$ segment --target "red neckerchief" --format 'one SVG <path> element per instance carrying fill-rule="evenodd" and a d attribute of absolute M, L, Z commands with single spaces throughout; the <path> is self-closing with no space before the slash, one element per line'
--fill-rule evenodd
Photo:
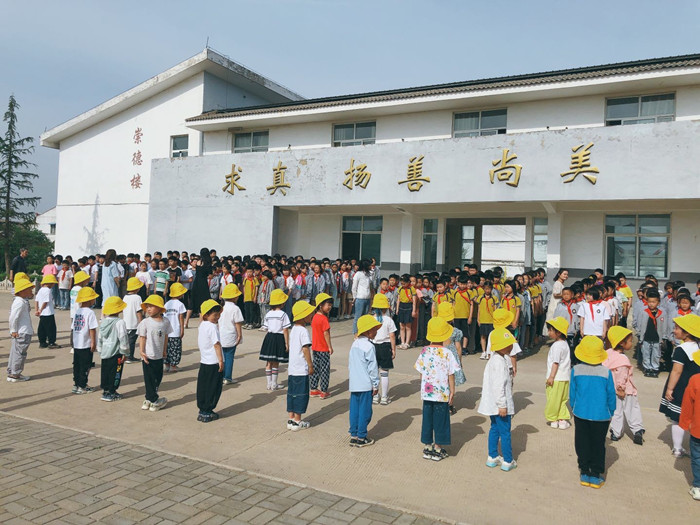
<path fill-rule="evenodd" d="M 470 306 L 472 303 L 470 296 L 469 298 L 468 290 L 463 291 L 461 290 L 457 290 L 457 292 Z M 466 297 L 465 295 L 466 293 Z"/>
<path fill-rule="evenodd" d="M 625 284 L 626 285 L 622 285 L 617 288 L 619 290 L 626 288 L 629 288 L 629 286 Z"/>
<path fill-rule="evenodd" d="M 392 292 L 395 291 L 396 287 L 396 286 L 391 287 L 391 285 L 388 289 L 388 291 Z"/>
<path fill-rule="evenodd" d="M 222 277 L 225 285 L 230 284 L 231 281 L 232 283 L 233 281 L 233 277 L 229 272 L 228 276 L 225 273 Z M 228 278 L 232 279 L 231 280 L 229 283 L 229 281 Z"/>
<path fill-rule="evenodd" d="M 648 307 L 644 310 L 649 316 L 652 320 L 654 324 L 654 327 L 657 328 L 657 320 L 661 315 L 661 311 L 657 309 L 655 313 L 652 313 Z"/>
<path fill-rule="evenodd" d="M 386 294 L 390 291 L 388 290 L 385 291 L 380 289 L 379 292 L 379 293 L 383 295 L 388 295 Z"/>
<path fill-rule="evenodd" d="M 561 303 L 565 305 L 567 308 L 570 318 L 570 323 L 573 319 L 573 315 L 571 307 L 572 304 L 575 304 L 575 302 L 576 301 L 572 300 L 568 302 L 562 300 Z"/>
<path fill-rule="evenodd" d="M 267 287 L 270 282 L 269 280 L 264 280 L 261 284 L 262 286 L 262 290 L 261 290 L 264 295 Z"/>
<path fill-rule="evenodd" d="M 491 300 L 494 298 L 490 297 L 485 297 L 484 295 L 484 299 L 486 299 L 485 304 L 486 308 L 490 315 L 492 315 L 491 309 L 489 307 L 489 300 Z"/>
<path fill-rule="evenodd" d="M 435 301 L 439 306 L 443 300 L 448 299 L 446 293 L 442 293 L 442 294 L 439 293 L 435 295 Z"/>
<path fill-rule="evenodd" d="M 412 300 L 412 296 L 410 287 L 408 288 L 401 288 L 403 289 L 401 290 L 406 292 L 406 298 L 410 300 L 408 301 Z"/>
<path fill-rule="evenodd" d="M 60 278 L 58 279 L 62 281 L 64 278 L 67 271 L 66 270 L 62 270 L 62 273 Z"/>
<path fill-rule="evenodd" d="M 513 307 L 516 304 L 515 297 L 504 297 L 503 299 L 505 302 L 506 309 L 509 311 L 511 310 L 510 303 L 510 301 L 513 301 Z"/>
<path fill-rule="evenodd" d="M 678 314 L 681 316 L 684 316 L 692 313 L 692 310 L 690 309 L 686 311 L 683 311 L 683 310 L 679 308 L 678 310 Z"/>
<path fill-rule="evenodd" d="M 593 322 L 595 320 L 594 315 L 593 305 L 595 304 L 599 304 L 603 302 L 602 300 L 598 300 L 596 301 L 592 301 L 588 303 L 591 313 L 592 319 Z"/>

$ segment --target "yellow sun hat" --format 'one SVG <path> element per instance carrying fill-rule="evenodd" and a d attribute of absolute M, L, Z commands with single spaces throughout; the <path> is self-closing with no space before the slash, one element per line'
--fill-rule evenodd
<path fill-rule="evenodd" d="M 632 333 L 632 331 L 624 327 L 615 325 L 610 328 L 607 333 L 607 338 L 610 343 L 612 349 L 614 349 Z"/>
<path fill-rule="evenodd" d="M 301 300 L 295 303 L 292 309 L 293 318 L 294 322 L 304 319 L 314 312 L 315 307 L 310 305 L 307 301 Z"/>
<path fill-rule="evenodd" d="M 220 304 L 216 301 L 212 299 L 210 299 L 203 302 L 200 308 L 201 315 L 203 316 L 210 312 L 213 308 L 218 307 L 220 308 Z"/>
<path fill-rule="evenodd" d="M 515 344 L 516 340 L 511 332 L 504 328 L 497 328 L 492 331 L 490 335 L 491 349 L 493 352 L 497 352 Z"/>
<path fill-rule="evenodd" d="M 384 310 L 388 309 L 390 307 L 388 298 L 383 294 L 379 293 L 374 296 L 373 301 L 371 307 L 375 309 Z"/>
<path fill-rule="evenodd" d="M 375 327 L 381 326 L 381 323 L 373 316 L 368 314 L 360 317 L 357 322 L 357 334 L 361 335 L 369 331 Z"/>
<path fill-rule="evenodd" d="M 494 311 L 493 316 L 493 324 L 494 328 L 504 328 L 510 325 L 514 321 L 514 313 L 506 309 L 500 308 Z"/>
<path fill-rule="evenodd" d="M 28 275 L 24 272 L 19 272 L 14 275 L 13 280 L 15 282 L 19 280 L 30 280 Z"/>
<path fill-rule="evenodd" d="M 128 279 L 127 284 L 127 291 L 135 291 L 140 289 L 144 284 L 141 280 L 136 277 L 132 277 Z"/>
<path fill-rule="evenodd" d="M 443 302 L 438 305 L 437 312 L 438 316 L 442 318 L 447 322 L 455 320 L 454 307 L 450 302 Z"/>
<path fill-rule="evenodd" d="M 426 339 L 432 343 L 442 343 L 448 340 L 452 335 L 454 328 L 442 317 L 437 316 L 430 319 L 427 326 L 427 330 Z"/>
<path fill-rule="evenodd" d="M 284 291 L 280 289 L 274 289 L 270 294 L 270 303 L 269 301 L 270 306 L 276 306 L 284 304 L 288 299 L 288 295 L 284 293 Z"/>
<path fill-rule="evenodd" d="M 77 272 L 76 273 L 73 278 L 74 280 L 74 285 L 78 285 L 86 281 L 90 278 L 88 274 L 85 271 L 81 270 Z"/>
<path fill-rule="evenodd" d="M 163 310 L 165 310 L 164 302 L 163 298 L 158 295 L 154 294 L 149 296 L 148 296 L 146 300 L 141 304 L 145 305 L 149 305 L 149 304 L 157 307 Z"/>
<path fill-rule="evenodd" d="M 88 287 L 83 287 L 78 293 L 76 299 L 77 304 L 88 302 L 95 299 L 99 297 L 99 296 L 92 288 Z"/>
<path fill-rule="evenodd" d="M 673 319 L 676 324 L 682 329 L 694 337 L 700 338 L 700 316 L 693 314 L 689 314 L 684 316 L 680 316 Z"/>
<path fill-rule="evenodd" d="M 104 316 L 108 316 L 122 312 L 126 308 L 127 304 L 123 300 L 117 296 L 113 296 L 108 298 L 105 302 L 103 306 L 102 312 Z"/>
<path fill-rule="evenodd" d="M 187 293 L 187 289 L 180 283 L 176 282 L 171 285 L 169 289 L 168 294 L 170 298 L 179 298 Z"/>
<path fill-rule="evenodd" d="M 18 279 L 20 280 L 15 280 L 14 285 L 14 294 L 16 295 L 21 292 L 25 290 L 34 286 L 28 279 Z"/>
<path fill-rule="evenodd" d="M 603 363 L 608 357 L 607 353 L 604 349 L 603 342 L 597 336 L 588 335 L 583 338 L 575 350 L 575 356 L 581 361 L 588 364 L 595 365 Z"/>
<path fill-rule="evenodd" d="M 315 298 L 315 305 L 318 307 L 325 301 L 334 299 L 328 294 L 323 292 L 318 294 L 317 294 Z"/>
<path fill-rule="evenodd" d="M 42 279 L 41 283 L 42 285 L 47 284 L 57 284 L 58 282 L 55 276 L 51 274 L 46 274 Z"/>
<path fill-rule="evenodd" d="M 546 324 L 550 326 L 555 330 L 559 332 L 564 336 L 566 336 L 568 331 L 569 326 L 569 322 L 562 317 L 557 317 L 550 320 L 546 321 Z"/>
<path fill-rule="evenodd" d="M 224 288 L 222 292 L 222 299 L 233 299 L 239 297 L 242 293 L 237 285 L 233 283 L 228 283 Z"/>

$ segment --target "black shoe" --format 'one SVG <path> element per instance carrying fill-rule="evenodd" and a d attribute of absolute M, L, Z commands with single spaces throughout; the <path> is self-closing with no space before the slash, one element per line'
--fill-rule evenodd
<path fill-rule="evenodd" d="M 634 443 L 638 445 L 643 445 L 644 439 L 643 440 L 643 435 L 644 431 L 640 430 L 635 433 L 633 439 Z"/>
<path fill-rule="evenodd" d="M 218 415 L 220 414 L 213 412 L 215 411 L 212 411 L 208 414 L 212 421 L 213 420 L 218 420 L 220 416 Z"/>
<path fill-rule="evenodd" d="M 644 370 L 643 374 L 645 378 L 646 377 L 651 377 L 651 372 L 647 370 Z"/>
<path fill-rule="evenodd" d="M 443 449 L 438 450 L 434 449 L 432 453 L 432 458 L 430 458 L 434 461 L 440 461 L 448 457 L 449 456 L 447 452 Z"/>
<path fill-rule="evenodd" d="M 45 345 L 40 344 L 39 347 L 41 349 L 45 349 L 49 347 L 46 343 Z"/>
<path fill-rule="evenodd" d="M 451 415 L 455 415 L 457 412 L 456 407 L 455 409 L 454 405 L 449 405 L 449 411 Z"/>
<path fill-rule="evenodd" d="M 432 448 L 428 447 L 425 447 L 423 451 L 423 458 L 428 460 L 432 460 L 433 454 L 434 454 L 434 450 Z"/>
<path fill-rule="evenodd" d="M 652 377 L 657 378 L 659 377 L 660 372 L 657 370 L 652 372 Z"/>
<path fill-rule="evenodd" d="M 363 439 L 358 438 L 355 445 L 357 448 L 361 448 L 367 446 L 373 445 L 374 444 L 374 440 L 370 438 L 366 437 L 367 438 L 361 438 Z"/>
<path fill-rule="evenodd" d="M 355 438 L 351 438 L 350 441 L 349 445 L 352 447 L 356 447 L 357 445 L 357 439 Z"/>
<path fill-rule="evenodd" d="M 610 437 L 611 441 L 616 442 L 620 440 L 621 438 L 621 436 L 615 436 L 612 430 L 610 430 Z"/>

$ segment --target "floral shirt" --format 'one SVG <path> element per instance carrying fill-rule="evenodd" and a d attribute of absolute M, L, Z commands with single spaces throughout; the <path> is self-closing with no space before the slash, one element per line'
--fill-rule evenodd
<path fill-rule="evenodd" d="M 421 373 L 421 400 L 440 402 L 448 402 L 450 394 L 449 381 L 449 376 L 461 369 L 459 363 L 451 351 L 444 347 L 440 346 L 425 346 L 413 367 Z"/>

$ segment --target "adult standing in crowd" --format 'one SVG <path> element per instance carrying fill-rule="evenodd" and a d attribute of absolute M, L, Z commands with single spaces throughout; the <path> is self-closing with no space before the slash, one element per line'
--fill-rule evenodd
<path fill-rule="evenodd" d="M 353 302 L 355 310 L 353 328 L 353 334 L 357 334 L 357 320 L 363 315 L 367 314 L 369 311 L 372 289 L 370 271 L 370 262 L 365 259 L 360 262 L 360 268 L 353 278 L 352 290 Z"/>
<path fill-rule="evenodd" d="M 552 291 L 552 296 L 549 303 L 546 316 L 546 320 L 550 320 L 554 318 L 554 311 L 562 299 L 562 291 L 565 283 L 569 276 L 568 270 L 564 268 L 560 268 L 555 276 Z"/>
<path fill-rule="evenodd" d="M 190 292 L 190 299 L 185 321 L 185 328 L 188 328 L 189 320 L 194 312 L 199 315 L 201 304 L 205 301 L 211 298 L 209 289 L 208 278 L 212 271 L 212 257 L 211 253 L 215 251 L 210 252 L 207 248 L 200 249 L 200 258 L 192 265 L 195 273 Z"/>
<path fill-rule="evenodd" d="M 19 255 L 15 256 L 11 263 L 9 279 L 10 281 L 14 281 L 14 276 L 18 273 L 28 273 L 27 268 L 26 259 L 28 255 L 28 250 L 25 248 L 20 248 Z"/>
<path fill-rule="evenodd" d="M 102 266 L 102 275 L 100 280 L 102 295 L 102 301 L 104 302 L 110 297 L 119 295 L 120 273 L 116 259 L 117 255 L 115 249 L 108 249 L 104 257 L 104 262 Z"/>

